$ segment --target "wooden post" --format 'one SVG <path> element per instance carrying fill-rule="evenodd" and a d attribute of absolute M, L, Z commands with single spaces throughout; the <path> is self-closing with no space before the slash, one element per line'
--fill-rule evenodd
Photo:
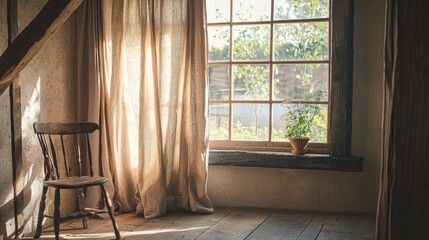
<path fill-rule="evenodd" d="M 10 112 L 11 134 L 11 150 L 13 173 L 14 206 L 15 239 L 16 238 L 20 237 L 24 219 L 23 214 L 24 207 L 23 180 L 22 147 L 21 120 L 21 101 L 20 80 L 18 75 L 17 77 L 13 79 L 13 84 L 11 84 L 9 89 L 10 103 Z M 18 34 L 18 9 L 16 0 L 7 0 L 7 14 L 8 36 L 8 46 L 10 46 L 13 40 Z"/>

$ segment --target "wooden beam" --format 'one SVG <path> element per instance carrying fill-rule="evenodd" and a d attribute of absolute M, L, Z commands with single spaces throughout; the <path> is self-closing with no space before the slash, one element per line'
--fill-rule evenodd
<path fill-rule="evenodd" d="M 332 55 L 331 80 L 330 133 L 330 140 L 331 156 L 336 157 L 349 157 L 351 153 L 352 111 L 353 63 L 353 5 L 354 0 L 334 0 L 332 3 Z"/>
<path fill-rule="evenodd" d="M 21 110 L 21 92 L 19 75 L 13 81 L 9 88 L 10 106 L 11 152 L 13 171 L 14 208 L 15 238 L 19 238 L 21 234 L 24 223 L 24 218 L 23 214 L 24 206 L 24 196 L 23 192 L 24 186 L 24 182 L 22 158 Z M 12 44 L 14 38 L 16 38 L 18 34 L 18 6 L 16 0 L 7 0 L 7 14 L 8 36 L 8 47 Z"/>
<path fill-rule="evenodd" d="M 83 0 L 49 0 L 39 13 L 21 33 L 17 37 L 5 51 L 0 58 L 0 95 L 4 92 L 11 83 L 13 79 L 17 77 L 19 73 L 31 60 L 55 32 L 77 8 L 81 4 Z"/>

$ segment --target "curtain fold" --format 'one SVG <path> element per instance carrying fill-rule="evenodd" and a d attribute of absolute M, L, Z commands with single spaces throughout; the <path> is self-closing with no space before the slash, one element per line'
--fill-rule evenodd
<path fill-rule="evenodd" d="M 94 119 L 98 117 L 102 128 L 101 135 L 103 161 L 101 166 L 102 172 L 112 178 L 111 190 L 122 211 L 136 211 L 147 219 L 162 215 L 168 210 L 181 210 L 206 213 L 213 212 L 212 205 L 207 195 L 208 148 L 207 125 L 207 84 L 206 73 L 207 69 L 205 15 L 205 2 L 188 0 L 175 1 L 133 0 L 116 1 L 112 0 L 98 1 L 85 1 L 85 6 L 78 10 L 81 16 L 76 18 L 81 25 L 77 27 L 78 46 L 77 63 L 78 93 L 89 98 L 78 97 L 77 110 L 83 113 L 80 118 Z M 80 91 L 84 88 L 88 86 L 88 92 Z M 89 109 L 82 107 L 88 102 Z M 83 31 L 82 23 L 88 29 Z"/>
<path fill-rule="evenodd" d="M 386 3 L 385 34 L 384 49 L 384 78 L 383 101 L 383 110 L 382 123 L 383 125 L 381 157 L 382 161 L 378 204 L 376 225 L 377 233 L 377 239 L 381 240 L 385 240 L 389 239 L 390 214 L 391 202 L 390 203 L 392 184 L 392 166 L 389 157 L 389 151 L 391 119 L 392 105 L 391 101 L 395 85 L 393 85 L 394 79 L 394 70 L 397 59 L 397 9 L 393 1 L 387 0 Z"/>
<path fill-rule="evenodd" d="M 382 163 L 380 189 L 377 216 L 377 223 L 376 238 L 380 240 L 395 239 L 429 239 L 429 198 L 427 193 L 429 185 L 429 150 L 428 146 L 429 140 L 429 38 L 429 22 L 427 18 L 427 9 L 429 9 L 429 1 L 410 0 L 406 1 L 392 0 L 386 0 L 386 13 L 384 77 L 384 99 L 382 149 Z"/>
<path fill-rule="evenodd" d="M 91 158 L 99 160 L 94 163 L 94 171 L 99 175 L 103 175 L 112 179 L 105 185 L 110 193 L 111 191 L 111 196 L 116 195 L 114 186 L 115 180 L 114 169 L 112 169 L 109 147 L 102 148 L 102 146 L 108 146 L 108 133 L 106 130 L 106 118 L 104 117 L 106 107 L 104 83 L 101 82 L 104 81 L 106 72 L 104 64 L 100 64 L 102 59 L 104 59 L 104 53 L 102 37 L 103 33 L 103 28 L 99 20 L 101 16 L 101 0 L 93 0 L 89 1 L 84 1 L 72 17 L 74 22 L 73 36 L 77 51 L 75 51 L 74 59 L 75 63 L 74 77 L 76 80 L 74 85 L 75 99 L 74 115 L 76 116 L 76 121 L 90 121 L 99 123 L 101 130 L 100 132 L 90 136 L 94 151 L 92 151 L 93 157 Z M 104 202 L 100 197 L 101 193 L 98 188 L 87 192 L 87 204 L 91 207 L 104 207 Z"/>

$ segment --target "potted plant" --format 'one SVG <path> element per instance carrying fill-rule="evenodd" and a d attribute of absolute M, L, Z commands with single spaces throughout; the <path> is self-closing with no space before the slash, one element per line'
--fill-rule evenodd
<path fill-rule="evenodd" d="M 287 112 L 282 116 L 285 120 L 285 135 L 289 140 L 292 146 L 292 153 L 297 154 L 306 154 L 306 147 L 308 144 L 312 131 L 313 122 L 315 117 L 321 114 L 322 108 L 317 104 L 311 104 L 307 101 L 321 101 L 324 97 L 327 92 L 319 90 L 306 95 L 305 101 L 295 101 L 287 100 L 283 102 L 283 106 L 286 108 Z"/>

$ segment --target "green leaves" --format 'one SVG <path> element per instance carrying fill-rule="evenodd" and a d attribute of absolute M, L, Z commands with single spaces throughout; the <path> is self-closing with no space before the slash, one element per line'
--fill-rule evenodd
<path fill-rule="evenodd" d="M 239 26 L 233 26 L 233 60 L 242 60 L 246 61 L 253 60 L 269 60 L 269 54 L 270 48 L 269 44 L 270 34 L 270 25 L 265 24 L 263 25 Z"/>
<path fill-rule="evenodd" d="M 290 101 L 284 101 L 283 106 L 287 109 L 287 113 L 283 115 L 286 124 L 285 127 L 285 137 L 296 137 L 300 138 L 305 137 L 310 137 L 314 136 L 313 131 L 318 133 L 327 131 L 321 131 L 317 126 L 322 126 L 326 129 L 326 121 L 323 120 L 327 118 L 323 116 L 322 108 L 319 104 L 301 103 L 294 103 Z M 319 90 L 309 94 L 306 97 L 306 101 L 321 101 L 325 96 L 327 92 Z M 316 123 L 316 126 L 313 125 Z"/>
<path fill-rule="evenodd" d="M 316 22 L 312 23 L 274 24 L 274 60 L 325 60 L 329 59 L 328 25 L 327 22 Z"/>
<path fill-rule="evenodd" d="M 275 20 L 301 19 L 318 18 L 324 18 L 329 16 L 329 0 L 274 0 L 274 16 Z"/>

